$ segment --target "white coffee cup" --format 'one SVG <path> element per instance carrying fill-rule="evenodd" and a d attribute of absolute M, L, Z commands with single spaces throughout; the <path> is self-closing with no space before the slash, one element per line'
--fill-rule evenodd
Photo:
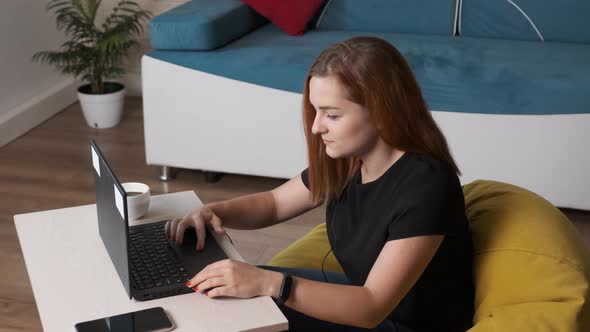
<path fill-rule="evenodd" d="M 127 183 L 122 183 L 122 185 L 127 194 L 127 201 L 128 219 L 136 219 L 141 217 L 146 214 L 149 208 L 150 200 L 150 191 L 149 187 L 145 184 L 136 182 L 125 182 Z"/>

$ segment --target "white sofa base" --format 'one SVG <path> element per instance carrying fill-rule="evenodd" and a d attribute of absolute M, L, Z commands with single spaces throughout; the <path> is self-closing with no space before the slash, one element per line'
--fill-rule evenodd
<path fill-rule="evenodd" d="M 291 178 L 307 167 L 306 145 L 302 125 L 300 94 L 260 86 L 205 73 L 158 60 L 146 55 L 142 59 L 142 75 L 146 160 L 148 164 L 202 170 L 283 178 Z M 590 160 L 587 147 L 590 128 L 590 114 L 568 115 L 503 115 L 458 113 L 433 110 L 433 116 L 446 136 L 452 152 L 462 172 L 461 183 L 467 183 L 479 179 L 502 181 L 526 188 L 544 197 L 556 206 L 590 210 Z"/>

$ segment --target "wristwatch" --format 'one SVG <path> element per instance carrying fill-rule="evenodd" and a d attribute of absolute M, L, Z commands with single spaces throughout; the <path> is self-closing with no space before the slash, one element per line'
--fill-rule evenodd
<path fill-rule="evenodd" d="M 282 272 L 283 276 L 281 287 L 278 298 L 277 297 L 276 303 L 278 306 L 282 306 L 286 302 L 290 295 L 292 287 L 292 280 L 293 282 L 292 276 L 284 272 Z"/>

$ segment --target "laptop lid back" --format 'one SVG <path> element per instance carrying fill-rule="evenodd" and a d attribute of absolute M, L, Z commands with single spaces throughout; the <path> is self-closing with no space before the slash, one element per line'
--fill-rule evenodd
<path fill-rule="evenodd" d="M 132 297 L 128 256 L 128 233 L 129 231 L 127 213 L 127 196 L 125 191 L 107 163 L 97 144 L 91 139 L 92 166 L 95 182 L 96 202 L 99 234 L 121 281 L 130 298 Z"/>

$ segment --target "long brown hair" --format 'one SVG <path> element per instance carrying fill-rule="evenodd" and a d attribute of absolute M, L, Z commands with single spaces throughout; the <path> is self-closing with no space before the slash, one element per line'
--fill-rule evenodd
<path fill-rule="evenodd" d="M 339 195 L 358 169 L 360 161 L 355 157 L 344 159 L 332 159 L 327 155 L 321 138 L 311 133 L 316 111 L 309 98 L 309 84 L 312 76 L 324 77 L 331 76 L 336 77 L 346 90 L 350 101 L 362 105 L 370 112 L 371 120 L 379 135 L 387 144 L 404 151 L 426 154 L 445 162 L 459 175 L 460 172 L 450 153 L 446 139 L 432 117 L 416 80 L 408 64 L 398 50 L 387 41 L 374 37 L 355 37 L 335 44 L 321 52 L 309 70 L 305 84 L 303 96 L 303 120 L 308 149 L 310 191 L 314 202 L 318 203 Z"/>

